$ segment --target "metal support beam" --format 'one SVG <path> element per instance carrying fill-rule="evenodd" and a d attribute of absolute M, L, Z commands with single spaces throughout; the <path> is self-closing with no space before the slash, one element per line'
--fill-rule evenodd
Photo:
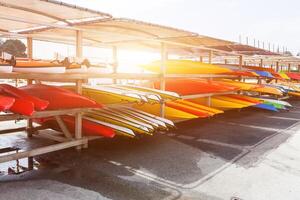
<path fill-rule="evenodd" d="M 78 30 L 76 30 L 76 57 L 78 58 L 82 58 L 83 56 L 83 50 L 82 45 L 83 47 L 82 42 L 83 44 L 82 39 L 82 31 Z"/>
<path fill-rule="evenodd" d="M 33 56 L 33 41 L 32 37 L 27 37 L 27 56 L 30 61 L 32 60 Z"/>

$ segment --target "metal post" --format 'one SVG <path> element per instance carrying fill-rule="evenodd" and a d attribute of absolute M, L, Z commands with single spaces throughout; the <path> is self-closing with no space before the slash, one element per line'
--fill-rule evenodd
<path fill-rule="evenodd" d="M 116 46 L 113 46 L 112 50 L 113 60 L 113 72 L 114 74 L 117 73 L 118 63 L 117 48 Z M 115 84 L 117 83 L 117 79 L 113 79 L 113 83 Z"/>
<path fill-rule="evenodd" d="M 167 48 L 165 43 L 162 42 L 161 45 L 161 65 L 160 72 L 161 76 L 160 87 L 161 90 L 165 91 L 165 83 L 166 67 L 166 62 L 168 58 L 167 52 Z M 163 101 L 161 104 L 161 108 L 160 112 L 162 118 L 163 117 L 165 116 L 165 104 Z"/>

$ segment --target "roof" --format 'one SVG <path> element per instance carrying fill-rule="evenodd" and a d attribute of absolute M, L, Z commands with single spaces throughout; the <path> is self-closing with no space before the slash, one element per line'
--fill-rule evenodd
<path fill-rule="evenodd" d="M 84 20 L 96 18 L 111 18 L 111 15 L 101 12 L 81 7 L 57 1 L 51 0 L 0 0 L 0 23 L 1 31 L 4 32 L 10 31 L 15 32 L 19 30 L 29 29 L 44 26 L 55 26 L 70 25 L 75 22 L 78 22 L 78 20 Z"/>

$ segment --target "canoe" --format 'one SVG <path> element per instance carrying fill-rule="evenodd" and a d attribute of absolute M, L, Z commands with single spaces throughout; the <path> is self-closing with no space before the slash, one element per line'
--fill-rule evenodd
<path fill-rule="evenodd" d="M 135 85 L 131 85 L 128 84 L 124 85 L 119 86 L 123 88 L 128 88 L 133 89 L 139 91 L 147 92 L 157 94 L 163 98 L 163 99 L 168 100 L 175 100 L 180 99 L 180 96 L 176 93 L 168 91 L 164 91 L 157 89 L 149 88 Z"/>
<path fill-rule="evenodd" d="M 153 135 L 153 131 L 142 125 L 131 122 L 117 117 L 99 112 L 95 111 L 90 111 L 92 112 L 85 113 L 85 116 L 93 118 L 97 120 L 103 121 L 109 123 L 128 128 L 132 130 L 136 133 L 146 135 Z"/>
<path fill-rule="evenodd" d="M 82 92 L 83 95 L 97 102 L 98 103 L 107 104 L 128 103 L 135 103 L 148 102 L 147 98 L 144 97 L 133 92 L 127 92 L 123 90 L 115 88 L 110 88 L 103 86 L 84 86 Z M 66 88 L 75 91 L 75 87 L 64 87 Z"/>
<path fill-rule="evenodd" d="M 191 106 L 207 112 L 211 114 L 211 115 L 224 113 L 224 111 L 209 107 L 202 105 L 198 103 L 194 103 L 189 101 L 190 100 L 178 100 L 175 102 L 182 104 Z"/>
<path fill-rule="evenodd" d="M 165 118 L 166 118 L 170 120 L 176 120 L 183 119 L 181 120 L 189 119 L 193 119 L 198 118 L 198 116 L 173 108 L 166 106 L 165 107 Z M 160 115 L 160 104 L 135 104 L 133 107 L 136 109 L 142 110 L 142 111 L 150 113 L 154 115 Z"/>
<path fill-rule="evenodd" d="M 100 108 L 103 106 L 102 105 L 81 95 L 77 94 L 66 89 L 61 88 L 59 87 L 40 84 L 34 84 L 26 86 L 19 88 L 28 94 L 39 98 L 48 101 L 49 103 L 47 110 L 73 109 L 74 108 Z"/>
<path fill-rule="evenodd" d="M 199 109 L 191 106 L 178 103 L 174 102 L 166 102 L 166 106 L 189 113 L 190 113 L 197 116 L 201 118 L 205 118 L 211 116 L 210 113 Z"/>
<path fill-rule="evenodd" d="M 98 123 L 96 123 L 87 119 L 83 119 L 82 122 L 82 132 L 84 135 L 93 136 L 101 136 L 105 137 L 112 138 L 115 136 L 115 130 L 110 127 L 105 126 Z M 75 132 L 75 118 L 72 116 L 63 116 L 62 119 L 70 132 L 70 133 L 74 134 Z M 43 125 L 45 125 L 57 131 L 61 131 L 61 130 L 58 124 L 54 118 L 47 118 L 43 123 Z"/>
<path fill-rule="evenodd" d="M 220 67 L 216 65 L 199 62 L 195 61 L 187 60 L 168 60 L 164 63 L 166 64 L 166 73 L 169 74 L 218 74 L 231 72 L 231 70 L 226 68 Z M 146 70 L 153 72 L 160 73 L 161 63 L 161 61 L 154 61 L 154 62 L 141 66 L 142 67 Z"/>
<path fill-rule="evenodd" d="M 49 103 L 48 101 L 44 100 L 34 96 L 34 94 L 32 95 L 28 93 L 21 88 L 17 88 L 7 84 L 0 84 L 0 93 L 3 93 L 12 97 L 20 99 L 20 101 L 23 100 L 28 101 L 33 103 L 34 107 L 35 110 L 40 111 L 44 110 L 48 107 Z M 26 109 L 25 107 L 24 109 Z"/>
<path fill-rule="evenodd" d="M 0 112 L 3 111 L 5 111 L 9 109 L 14 104 L 15 100 L 16 99 L 11 97 L 0 95 Z"/>
<path fill-rule="evenodd" d="M 234 91 L 238 90 L 238 88 L 233 86 L 226 86 L 222 85 L 217 82 L 213 81 L 202 80 L 192 79 L 176 79 L 172 80 L 166 80 L 165 90 L 175 92 L 181 95 L 192 95 L 197 94 L 212 93 L 225 92 Z M 157 90 L 160 86 L 160 82 L 154 82 L 154 86 Z"/>

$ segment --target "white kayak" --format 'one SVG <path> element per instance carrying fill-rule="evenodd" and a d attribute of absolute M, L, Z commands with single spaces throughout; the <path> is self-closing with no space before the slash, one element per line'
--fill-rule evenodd
<path fill-rule="evenodd" d="M 15 72 L 33 73 L 65 73 L 66 71 L 66 67 L 60 66 L 55 67 L 57 66 L 52 66 L 50 67 L 14 67 L 13 70 Z"/>
<path fill-rule="evenodd" d="M 13 67 L 9 65 L 0 65 L 0 73 L 11 73 L 13 71 Z"/>

